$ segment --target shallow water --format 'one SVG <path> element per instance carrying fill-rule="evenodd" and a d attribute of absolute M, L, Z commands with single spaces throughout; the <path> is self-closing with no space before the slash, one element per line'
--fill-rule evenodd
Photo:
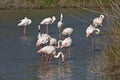
<path fill-rule="evenodd" d="M 85 31 L 87 27 L 94 17 L 98 16 L 99 14 L 94 13 L 79 9 L 48 9 L 50 10 L 47 9 L 43 10 L 14 10 L 10 11 L 8 10 L 4 11 L 0 11 L 0 80 L 90 80 L 91 75 L 93 79 L 93 77 L 90 73 L 88 76 L 88 68 L 90 64 L 90 63 L 95 57 L 101 53 L 101 49 L 99 52 L 99 42 L 95 42 L 95 51 L 89 51 L 89 40 L 85 39 Z M 71 56 L 70 58 L 66 57 L 65 63 L 61 63 L 61 59 L 53 59 L 53 63 L 51 65 L 45 64 L 42 60 L 39 53 L 38 55 L 37 53 L 38 48 L 36 48 L 35 45 L 37 38 L 38 31 L 37 30 L 37 26 L 40 22 L 40 21 L 46 17 L 55 15 L 57 19 L 55 23 L 50 25 L 49 26 L 49 34 L 54 37 L 58 39 L 58 35 L 57 22 L 59 21 L 59 17 L 61 12 L 63 13 L 64 17 L 63 21 L 64 27 L 71 27 L 75 30 L 74 31 L 72 35 L 73 43 L 71 47 Z M 31 19 L 32 19 L 32 23 L 31 25 L 27 27 L 27 35 L 25 38 L 23 35 L 23 28 L 21 27 L 17 27 L 17 25 L 19 20 L 25 17 L 26 16 Z M 43 32 L 45 31 L 44 26 L 43 24 L 41 27 L 41 31 Z M 100 35 L 99 37 L 96 38 L 100 38 Z"/>

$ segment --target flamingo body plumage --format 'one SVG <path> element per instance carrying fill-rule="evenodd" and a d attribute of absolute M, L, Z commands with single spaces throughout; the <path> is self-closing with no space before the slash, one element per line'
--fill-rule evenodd
<path fill-rule="evenodd" d="M 54 23 L 54 22 L 56 19 L 56 17 L 54 15 L 52 18 L 50 17 L 43 19 L 40 24 L 45 24 L 46 26 L 46 33 L 48 33 L 48 25 Z"/>
<path fill-rule="evenodd" d="M 100 32 L 100 30 L 94 26 L 90 24 L 87 28 L 86 31 L 86 38 L 87 38 L 95 31 L 97 32 L 94 34 L 99 34 Z"/>
<path fill-rule="evenodd" d="M 70 37 L 71 33 L 72 35 L 73 29 L 71 28 L 65 28 L 61 34 L 64 36 L 67 35 Z"/>
<path fill-rule="evenodd" d="M 26 26 L 30 25 L 32 22 L 32 20 L 27 18 L 28 17 L 24 17 L 24 19 L 20 20 L 20 24 L 19 22 L 17 26 L 24 26 L 24 32 L 23 30 L 25 36 L 26 34 Z"/>
<path fill-rule="evenodd" d="M 94 18 L 93 21 L 93 25 L 95 25 L 95 27 L 100 26 L 101 27 L 103 23 L 104 17 L 104 15 L 100 15 L 100 17 Z"/>

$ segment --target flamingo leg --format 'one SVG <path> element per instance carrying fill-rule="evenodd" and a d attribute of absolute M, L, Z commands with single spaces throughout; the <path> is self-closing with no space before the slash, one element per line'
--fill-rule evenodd
<path fill-rule="evenodd" d="M 24 32 L 24 36 L 26 36 L 26 25 L 24 28 L 23 34 Z"/>
<path fill-rule="evenodd" d="M 48 23 L 46 26 L 46 32 L 48 35 Z"/>
<path fill-rule="evenodd" d="M 48 63 L 49 55 L 47 53 L 46 62 L 47 63 Z"/>
<path fill-rule="evenodd" d="M 70 47 L 68 48 L 69 58 L 71 56 L 71 52 Z"/>
<path fill-rule="evenodd" d="M 94 51 L 94 34 L 92 34 L 92 42 L 91 43 L 92 47 L 92 51 Z"/>
<path fill-rule="evenodd" d="M 50 64 L 52 64 L 52 53 L 50 56 Z"/>
<path fill-rule="evenodd" d="M 89 41 L 89 51 L 91 51 L 91 44 L 90 37 L 88 41 Z"/>
<path fill-rule="evenodd" d="M 59 27 L 59 39 L 61 39 L 61 31 Z"/>

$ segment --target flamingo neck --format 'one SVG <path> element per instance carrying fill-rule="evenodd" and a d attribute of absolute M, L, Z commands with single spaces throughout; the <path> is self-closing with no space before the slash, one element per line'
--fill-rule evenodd
<path fill-rule="evenodd" d="M 61 52 L 60 52 L 56 55 L 54 55 L 54 58 L 59 58 L 61 54 L 62 62 L 64 62 L 64 54 Z"/>
<path fill-rule="evenodd" d="M 59 39 L 58 44 L 57 48 L 63 47 L 59 44 L 63 42 L 64 41 L 60 40 Z"/>

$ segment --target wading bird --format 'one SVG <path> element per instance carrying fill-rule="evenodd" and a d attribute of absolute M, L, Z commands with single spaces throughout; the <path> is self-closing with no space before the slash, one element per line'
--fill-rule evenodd
<path fill-rule="evenodd" d="M 61 39 L 61 30 L 63 26 L 62 20 L 63 18 L 63 14 L 61 12 L 60 20 L 57 25 L 58 26 L 59 34 L 59 39 Z"/>
<path fill-rule="evenodd" d="M 25 37 L 26 34 L 26 26 L 30 25 L 32 22 L 30 18 L 29 20 L 26 16 L 24 19 L 20 20 L 20 23 L 16 26 L 24 26 L 24 30 L 23 31 Z"/>
<path fill-rule="evenodd" d="M 59 40 L 58 43 L 58 47 L 56 48 L 65 48 L 65 51 L 68 47 L 68 52 L 70 57 L 70 50 L 71 52 L 70 47 L 72 43 L 72 41 L 71 37 L 67 37 L 69 38 L 65 38 L 64 40 Z M 60 46 L 60 44 L 61 44 L 61 45 Z"/>
<path fill-rule="evenodd" d="M 97 27 L 102 27 L 104 18 L 104 15 L 100 15 L 100 17 L 97 17 L 93 19 L 93 24 L 95 27 L 99 26 Z"/>
<path fill-rule="evenodd" d="M 72 35 L 73 29 L 71 28 L 65 28 L 61 34 L 62 34 L 63 38 L 64 38 L 65 35 L 68 35 L 70 38 L 71 33 Z"/>
<path fill-rule="evenodd" d="M 86 31 L 86 38 L 87 38 L 91 37 L 89 36 L 92 35 L 92 51 L 93 49 L 94 44 L 93 46 L 93 44 L 94 32 L 97 36 L 100 32 L 100 30 L 93 25 L 90 24 L 87 28 Z M 89 42 L 89 46 L 90 48 L 90 44 Z"/>
<path fill-rule="evenodd" d="M 38 39 L 36 43 L 36 47 L 40 47 L 40 45 L 47 45 L 49 42 L 51 38 L 51 36 L 47 34 L 42 34 L 42 36 Z"/>
<path fill-rule="evenodd" d="M 49 58 L 52 63 L 51 59 L 52 61 L 52 56 L 55 58 L 59 58 L 61 54 L 62 60 L 63 63 L 64 61 L 64 54 L 61 52 L 60 51 L 57 55 L 56 52 L 56 48 L 53 46 L 46 46 L 41 49 L 36 52 L 41 54 L 42 53 L 47 54 L 46 61 L 47 64 Z"/>
<path fill-rule="evenodd" d="M 46 33 L 48 33 L 48 25 L 54 23 L 54 22 L 56 19 L 56 17 L 54 15 L 52 18 L 50 17 L 43 19 L 40 24 L 45 24 L 46 26 Z"/>

